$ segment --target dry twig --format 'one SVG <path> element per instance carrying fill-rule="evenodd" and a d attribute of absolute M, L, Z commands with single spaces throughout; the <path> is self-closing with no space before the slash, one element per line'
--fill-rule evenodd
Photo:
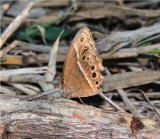
<path fill-rule="evenodd" d="M 21 26 L 21 24 L 25 18 L 29 15 L 29 11 L 32 7 L 34 4 L 34 2 L 30 2 L 22 12 L 23 13 L 18 14 L 20 15 L 15 18 L 15 19 L 8 27 L 5 31 L 0 38 L 0 49 L 2 46 L 10 36 L 19 26 L 20 24 Z"/>

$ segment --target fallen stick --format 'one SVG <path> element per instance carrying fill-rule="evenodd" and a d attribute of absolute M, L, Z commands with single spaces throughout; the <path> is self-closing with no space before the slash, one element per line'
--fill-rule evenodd
<path fill-rule="evenodd" d="M 4 32 L 0 38 L 0 49 L 2 46 L 10 36 L 21 24 L 25 18 L 29 15 L 29 11 L 32 7 L 34 4 L 34 2 L 30 2 L 26 7 L 14 20 L 7 28 Z"/>

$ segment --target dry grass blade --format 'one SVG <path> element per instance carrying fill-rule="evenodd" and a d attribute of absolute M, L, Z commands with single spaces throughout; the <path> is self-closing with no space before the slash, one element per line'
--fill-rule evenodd
<path fill-rule="evenodd" d="M 148 53 L 150 51 L 154 49 L 160 49 L 160 44 L 152 44 L 154 45 L 150 45 L 146 47 L 141 47 L 137 48 L 137 51 L 139 54 L 144 53 Z"/>
<path fill-rule="evenodd" d="M 45 28 L 41 27 L 43 26 L 37 25 L 37 27 L 39 30 L 41 34 L 42 38 L 44 44 L 47 45 L 47 43 L 45 37 Z"/>
<path fill-rule="evenodd" d="M 6 75 L 1 74 L 0 81 L 14 83 L 28 83 L 26 82 L 31 83 L 36 83 L 40 81 L 44 81 L 45 80 L 44 76 L 40 75 L 37 74 L 37 72 L 34 74 L 29 74 L 31 73 L 27 74 L 21 74 L 17 76 L 16 74 L 14 75 L 4 76 Z"/>
<path fill-rule="evenodd" d="M 138 89 L 130 89 L 125 91 L 127 91 L 127 94 L 126 94 L 128 98 L 135 98 L 141 100 L 143 100 L 144 99 L 141 94 L 133 93 L 134 92 L 130 93 L 128 92 L 132 91 L 136 91 Z M 158 92 L 152 92 L 148 94 L 146 94 L 148 98 L 153 99 L 160 99 L 160 93 Z M 120 96 L 118 94 L 114 92 L 110 92 L 110 93 L 105 94 L 109 96 L 111 95 L 116 97 Z"/>
<path fill-rule="evenodd" d="M 12 43 L 15 43 L 17 47 L 13 50 L 15 50 L 19 49 L 24 50 L 29 50 L 37 52 L 46 53 L 50 53 L 50 52 L 52 48 L 51 46 L 45 45 L 40 45 L 28 43 L 22 41 L 16 40 Z"/>
<path fill-rule="evenodd" d="M 45 73 L 46 81 L 49 82 L 53 81 L 54 78 L 56 73 L 56 63 L 57 55 L 59 44 L 60 38 L 63 32 L 64 31 L 62 31 L 54 44 L 52 48 L 50 53 L 50 57 L 47 70 L 50 71 Z"/>
<path fill-rule="evenodd" d="M 39 87 L 29 84 L 23 84 L 23 86 L 31 89 L 37 92 L 40 92 L 41 91 Z"/>
<path fill-rule="evenodd" d="M 20 15 L 15 18 L 15 19 L 8 27 L 5 31 L 0 38 L 0 49 L 2 46 L 10 36 L 19 26 L 23 21 L 29 14 L 29 10 L 31 9 L 34 4 L 34 2 L 30 2 L 27 6 L 22 12 L 23 13 L 18 14 Z"/>
<path fill-rule="evenodd" d="M 37 94 L 37 92 L 22 85 L 23 84 L 14 83 L 13 84 L 9 84 L 16 88 L 20 90 L 26 94 L 29 95 L 33 95 Z"/>
<path fill-rule="evenodd" d="M 124 90 L 120 89 L 117 89 L 117 90 L 123 101 L 126 106 L 127 106 L 131 113 L 136 114 L 138 114 L 138 112 L 135 108 L 131 102 L 128 98 Z"/>
<path fill-rule="evenodd" d="M 40 82 L 40 84 L 44 91 L 46 91 L 46 90 L 54 88 L 54 87 L 51 83 L 53 80 L 55 76 L 56 72 L 56 63 L 57 55 L 59 44 L 60 38 L 63 32 L 64 31 L 62 31 L 57 39 L 54 44 L 52 48 L 50 53 L 50 57 L 49 59 L 47 71 L 44 76 L 45 76 L 45 82 Z M 51 84 L 48 84 L 49 83 Z"/>
<path fill-rule="evenodd" d="M 11 44 L 4 48 L 0 51 L 0 58 L 2 58 L 12 49 L 16 46 L 17 46 L 18 42 L 17 41 L 13 41 Z"/>
<path fill-rule="evenodd" d="M 1 76 L 7 76 L 5 77 L 13 75 L 25 74 L 29 74 L 36 73 L 36 74 L 41 73 L 45 73 L 46 71 L 44 70 L 48 67 L 39 67 L 35 68 L 26 68 L 14 69 L 1 71 Z"/>
<path fill-rule="evenodd" d="M 29 51 L 29 52 L 37 64 L 42 67 L 43 66 L 39 59 L 37 57 L 36 53 L 32 51 Z"/>
<path fill-rule="evenodd" d="M 9 95 L 16 95 L 16 93 L 5 86 L 2 86 L 1 84 L 0 91 L 1 92 L 2 92 Z"/>
<path fill-rule="evenodd" d="M 149 99 L 147 95 L 145 94 L 147 93 L 142 92 L 144 91 L 139 90 L 143 95 L 147 102 L 152 106 L 154 110 L 157 114 L 159 117 L 158 117 L 160 120 L 160 113 L 159 109 L 156 108 Z"/>

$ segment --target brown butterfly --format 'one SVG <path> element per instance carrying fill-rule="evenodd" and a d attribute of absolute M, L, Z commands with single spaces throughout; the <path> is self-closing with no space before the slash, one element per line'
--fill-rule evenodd
<path fill-rule="evenodd" d="M 76 35 L 74 38 L 67 56 L 66 59 L 63 70 L 61 89 L 71 97 L 86 97 L 95 95 L 101 92 L 102 92 L 102 90 L 100 86 L 102 83 L 103 78 L 100 72 L 104 70 L 102 63 L 102 60 L 100 59 L 95 47 L 95 43 L 93 39 L 92 34 L 88 28 L 87 27 L 83 27 Z"/>
<path fill-rule="evenodd" d="M 63 70 L 62 83 L 60 84 L 60 88 L 61 92 L 58 96 L 55 92 L 59 91 L 59 89 L 57 88 L 46 91 L 32 96 L 27 98 L 27 100 L 32 100 L 41 97 L 49 95 L 49 97 L 56 97 L 54 98 L 61 96 L 70 98 L 73 97 L 85 97 L 92 96 L 98 94 L 102 92 L 102 90 L 100 86 L 102 83 L 103 78 L 100 72 L 104 70 L 102 63 L 102 60 L 100 59 L 95 47 L 95 43 L 93 39 L 92 34 L 88 28 L 86 27 L 82 27 L 84 28 L 80 29 L 74 38 L 69 51 L 67 55 Z"/>
<path fill-rule="evenodd" d="M 32 100 L 40 97 L 42 98 L 43 96 L 47 99 L 63 97 L 67 98 L 78 97 L 87 97 L 92 96 L 98 94 L 105 100 L 108 102 L 118 110 L 123 112 L 125 111 L 113 102 L 106 96 L 102 93 L 101 85 L 102 83 L 103 77 L 100 72 L 104 70 L 104 68 L 102 64 L 102 60 L 100 59 L 95 47 L 95 43 L 93 39 L 92 34 L 88 28 L 86 27 L 82 27 L 84 28 L 80 29 L 74 38 L 69 51 L 66 58 L 64 66 L 63 71 L 62 81 L 59 87 L 59 89 L 57 88 L 52 89 L 32 96 L 27 98 L 27 100 Z"/>

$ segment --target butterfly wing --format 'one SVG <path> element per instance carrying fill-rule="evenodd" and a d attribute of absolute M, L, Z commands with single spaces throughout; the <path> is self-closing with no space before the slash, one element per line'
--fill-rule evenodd
<path fill-rule="evenodd" d="M 72 44 L 68 53 L 66 59 L 63 71 L 62 81 L 62 85 L 64 92 L 68 94 L 71 97 L 85 97 L 92 96 L 101 92 L 102 91 L 100 87 L 103 77 L 101 76 L 101 72 L 103 69 L 102 62 L 98 55 L 96 51 L 95 44 L 92 35 L 90 31 L 87 27 L 84 27 L 77 33 L 73 40 Z"/>

